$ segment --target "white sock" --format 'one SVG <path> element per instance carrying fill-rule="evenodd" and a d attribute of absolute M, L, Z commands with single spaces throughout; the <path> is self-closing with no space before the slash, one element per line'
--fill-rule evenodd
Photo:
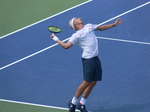
<path fill-rule="evenodd" d="M 74 96 L 71 102 L 72 104 L 77 105 L 78 101 L 78 98 Z"/>
<path fill-rule="evenodd" d="M 87 99 L 83 97 L 82 97 L 80 101 L 80 103 L 81 105 L 85 105 Z"/>

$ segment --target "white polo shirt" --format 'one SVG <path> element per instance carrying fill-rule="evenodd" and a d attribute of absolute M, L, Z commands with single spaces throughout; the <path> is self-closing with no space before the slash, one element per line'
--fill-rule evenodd
<path fill-rule="evenodd" d="M 77 44 L 83 49 L 82 58 L 88 59 L 92 58 L 96 56 L 98 56 L 98 43 L 97 38 L 94 32 L 94 31 L 97 27 L 99 25 L 87 24 L 80 30 L 79 30 L 71 36 L 69 41 L 74 45 L 75 44 Z"/>

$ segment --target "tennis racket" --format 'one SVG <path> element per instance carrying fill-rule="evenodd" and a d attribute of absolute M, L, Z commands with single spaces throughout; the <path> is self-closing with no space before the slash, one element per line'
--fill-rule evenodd
<path fill-rule="evenodd" d="M 61 28 L 54 26 L 49 26 L 48 29 L 50 32 L 55 33 L 60 33 L 62 31 Z"/>

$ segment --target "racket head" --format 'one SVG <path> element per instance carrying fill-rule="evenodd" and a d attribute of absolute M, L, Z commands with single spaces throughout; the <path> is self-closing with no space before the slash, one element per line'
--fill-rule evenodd
<path fill-rule="evenodd" d="M 54 26 L 48 26 L 48 30 L 53 33 L 60 33 L 62 31 L 61 28 Z"/>

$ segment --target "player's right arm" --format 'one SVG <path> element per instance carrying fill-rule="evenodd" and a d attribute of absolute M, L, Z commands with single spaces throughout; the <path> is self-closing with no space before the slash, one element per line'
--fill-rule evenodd
<path fill-rule="evenodd" d="M 115 23 L 106 25 L 99 26 L 94 30 L 100 30 L 101 31 L 106 30 L 119 25 L 122 23 L 122 18 L 121 20 L 120 18 L 116 20 Z"/>

